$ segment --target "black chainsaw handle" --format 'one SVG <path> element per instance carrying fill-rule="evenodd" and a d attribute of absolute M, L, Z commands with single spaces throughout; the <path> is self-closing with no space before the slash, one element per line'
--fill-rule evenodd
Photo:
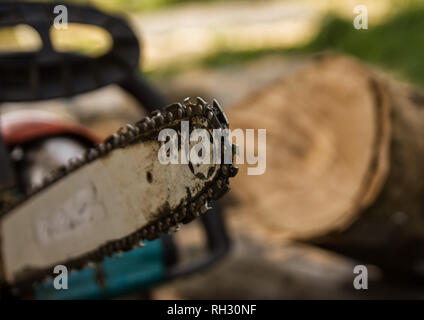
<path fill-rule="evenodd" d="M 128 76 L 137 72 L 139 68 L 140 46 L 136 36 L 125 20 L 120 17 L 104 13 L 90 6 L 79 5 L 66 3 L 68 18 L 68 23 L 74 23 L 98 26 L 109 33 L 113 41 L 112 45 L 109 51 L 98 57 L 91 57 L 73 52 L 57 52 L 52 45 L 50 37 L 50 31 L 55 21 L 56 16 L 54 12 L 55 6 L 63 3 L 28 2 L 16 1 L 0 1 L 0 27 L 12 27 L 18 25 L 28 25 L 35 29 L 41 38 L 42 46 L 40 50 L 29 52 L 0 52 L 0 102 L 15 102 L 30 101 L 69 97 L 103 87 L 110 84 L 118 84 L 125 81 Z"/>

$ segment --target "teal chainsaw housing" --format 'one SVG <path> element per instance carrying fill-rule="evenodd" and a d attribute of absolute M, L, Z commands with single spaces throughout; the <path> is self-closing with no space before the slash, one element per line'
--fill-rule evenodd
<path fill-rule="evenodd" d="M 147 242 L 145 247 L 137 248 L 127 252 L 123 253 L 119 256 L 116 254 L 106 258 L 99 264 L 97 268 L 92 267 L 88 267 L 76 272 L 70 272 L 68 275 L 68 289 L 55 289 L 53 283 L 53 278 L 34 287 L 34 298 L 43 300 L 52 299 L 56 300 L 79 299 L 106 299 L 125 295 L 137 291 L 146 290 L 159 284 L 165 281 L 166 276 L 165 253 L 163 239 L 159 239 L 151 242 Z M 99 282 L 99 273 L 102 280 Z"/>

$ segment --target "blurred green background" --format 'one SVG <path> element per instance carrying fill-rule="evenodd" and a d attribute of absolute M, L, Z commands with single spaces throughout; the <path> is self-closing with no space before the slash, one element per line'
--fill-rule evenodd
<path fill-rule="evenodd" d="M 387 0 L 355 1 L 351 0 L 297 1 L 236 0 L 231 1 L 215 0 L 74 0 L 68 2 L 91 4 L 102 9 L 127 16 L 144 41 L 143 63 L 145 72 L 156 78 L 168 77 L 195 68 L 216 68 L 249 63 L 257 59 L 272 55 L 281 55 L 285 57 L 294 57 L 324 50 L 335 50 L 355 55 L 361 59 L 393 72 L 421 87 L 424 87 L 424 60 L 422 54 L 424 43 L 424 2 L 417 0 Z M 102 45 L 98 35 L 90 37 L 88 32 L 75 30 L 67 38 L 63 33 L 55 38 L 65 47 L 69 47 L 91 54 L 102 51 Z M 369 30 L 357 30 L 353 28 L 354 7 L 359 4 L 364 4 L 368 7 L 369 23 Z M 14 38 L 10 31 L 0 29 L 0 49 L 4 49 Z M 72 39 L 72 45 L 65 39 Z"/>

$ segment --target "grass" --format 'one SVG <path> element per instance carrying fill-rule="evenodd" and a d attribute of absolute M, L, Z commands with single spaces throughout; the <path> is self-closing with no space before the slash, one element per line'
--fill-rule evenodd
<path fill-rule="evenodd" d="M 286 55 L 307 54 L 327 50 L 333 50 L 354 55 L 363 60 L 396 72 L 411 81 L 424 88 L 424 5 L 411 7 L 392 16 L 382 24 L 374 26 L 369 24 L 369 30 L 354 30 L 351 20 L 347 21 L 335 16 L 329 16 L 325 19 L 319 32 L 315 38 L 305 45 L 300 47 L 237 51 L 219 50 L 205 57 L 190 63 L 189 67 L 198 66 L 209 68 L 244 63 L 264 56 L 277 54 Z M 182 70 L 188 65 L 182 65 L 155 71 L 151 73 L 153 76 L 158 75 L 162 76 L 171 74 Z"/>
<path fill-rule="evenodd" d="M 127 11 L 125 12 L 149 11 L 161 9 L 174 6 L 185 3 L 205 3 L 209 2 L 226 1 L 224 0 L 66 0 L 66 2 L 80 4 L 91 4 L 96 6 L 102 9 L 112 11 Z M 52 0 L 41 0 L 47 2 L 52 2 Z M 39 0 L 28 0 L 31 1 L 41 1 Z"/>
<path fill-rule="evenodd" d="M 354 55 L 363 60 L 379 65 L 383 67 L 397 72 L 401 74 L 422 87 L 424 87 L 424 7 L 417 7 L 395 15 L 383 24 L 364 30 L 354 30 L 350 21 L 346 21 L 335 17 L 330 18 L 324 25 L 321 31 L 313 41 L 303 48 L 298 48 L 299 51 L 312 52 L 330 49 L 348 53 Z"/>
<path fill-rule="evenodd" d="M 394 8 L 399 11 L 379 25 L 373 25 L 371 20 L 368 30 L 357 30 L 353 28 L 352 20 L 345 20 L 336 16 L 329 16 L 324 20 L 320 30 L 315 38 L 305 45 L 300 47 L 234 51 L 223 47 L 205 57 L 185 63 L 162 67 L 148 73 L 154 77 L 166 77 L 190 68 L 197 67 L 213 68 L 243 63 L 269 55 L 289 55 L 306 54 L 326 50 L 334 50 L 354 55 L 363 60 L 396 72 L 411 81 L 424 88 L 424 6 L 421 1 L 413 0 L 391 0 Z M 202 2 L 223 1 L 225 0 L 71 0 L 74 2 L 91 3 L 110 10 L 124 10 L 133 12 L 139 10 L 151 10 L 188 2 Z"/>
<path fill-rule="evenodd" d="M 128 11 L 132 12 L 137 11 L 148 11 L 160 9 L 167 7 L 173 6 L 184 3 L 193 2 L 210 2 L 215 0 L 152 0 L 91 0 L 92 3 L 104 8 L 115 11 Z"/>

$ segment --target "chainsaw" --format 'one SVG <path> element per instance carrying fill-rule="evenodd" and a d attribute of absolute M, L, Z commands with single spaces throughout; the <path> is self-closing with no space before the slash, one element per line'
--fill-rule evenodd
<path fill-rule="evenodd" d="M 137 38 L 122 18 L 105 14 L 91 7 L 68 5 L 69 22 L 94 24 L 106 29 L 115 41 L 109 52 L 98 58 L 92 58 L 74 53 L 54 51 L 47 33 L 54 21 L 54 4 L 14 2 L 0 3 L 0 26 L 13 26 L 27 23 L 40 33 L 44 46 L 36 52 L 4 53 L 0 55 L 0 102 L 21 102 L 70 97 L 115 83 L 131 94 L 151 113 L 142 119 L 118 129 L 116 133 L 88 148 L 79 156 L 71 159 L 48 174 L 44 174 L 42 180 L 32 184 L 24 194 L 3 197 L 0 206 L 0 282 L 4 287 L 27 288 L 52 276 L 54 267 L 60 265 L 72 270 L 81 270 L 92 264 L 97 264 L 114 255 L 133 251 L 162 236 L 178 230 L 180 225 L 207 214 L 211 201 L 218 199 L 229 190 L 229 179 L 237 174 L 237 168 L 223 160 L 206 164 L 192 163 L 163 165 L 157 156 L 164 143 L 158 138 L 162 129 L 173 129 L 180 142 L 183 138 L 182 124 L 188 124 L 189 135 L 194 129 L 204 129 L 212 135 L 213 130 L 227 130 L 229 124 L 224 112 L 216 100 L 209 104 L 200 97 L 164 106 L 163 100 L 134 70 L 138 70 L 139 46 Z M 9 142 L 6 134 L 2 132 L 0 155 L 4 155 L 2 163 L 2 189 L 14 184 L 12 170 L 4 170 L 9 164 L 7 146 Z M 235 152 L 234 146 L 223 139 L 219 141 L 221 151 L 230 149 L 233 157 Z M 47 129 L 50 135 L 55 132 L 54 126 Z M 70 132 L 77 130 L 73 125 L 66 129 Z M 207 141 L 212 149 L 215 142 Z"/>

